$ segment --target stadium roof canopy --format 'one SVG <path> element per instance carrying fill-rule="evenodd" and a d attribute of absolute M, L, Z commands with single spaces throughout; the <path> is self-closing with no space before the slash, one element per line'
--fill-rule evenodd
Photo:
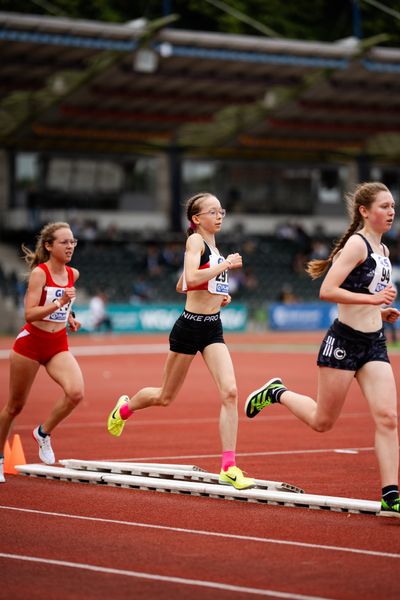
<path fill-rule="evenodd" d="M 64 152 L 99 152 L 104 153 L 157 152 L 174 148 L 190 154 L 213 156 L 267 156 L 281 158 L 315 156 L 371 156 L 391 160 L 400 158 L 400 49 L 365 45 L 352 38 L 334 43 L 323 43 L 179 30 L 140 21 L 120 25 L 52 17 L 42 17 L 0 12 L 0 146 L 28 150 L 58 150 Z"/>

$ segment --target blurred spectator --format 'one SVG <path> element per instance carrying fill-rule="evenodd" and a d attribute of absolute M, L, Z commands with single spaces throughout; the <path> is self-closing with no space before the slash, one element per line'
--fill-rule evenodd
<path fill-rule="evenodd" d="M 86 220 L 83 225 L 82 227 L 81 234 L 82 239 L 86 241 L 91 241 L 95 240 L 98 236 L 98 231 L 97 222 L 94 220 Z"/>
<path fill-rule="evenodd" d="M 293 258 L 292 264 L 292 268 L 295 273 L 306 275 L 305 269 L 307 264 L 309 260 L 309 254 L 303 251 L 298 251 Z"/>
<path fill-rule="evenodd" d="M 147 245 L 146 265 L 147 269 L 147 274 L 151 277 L 156 277 L 160 276 L 163 270 L 161 259 L 161 254 L 159 246 L 152 243 Z"/>
<path fill-rule="evenodd" d="M 281 293 L 280 293 L 279 297 L 279 301 L 283 303 L 284 304 L 295 304 L 300 301 L 294 292 L 292 287 L 289 283 L 285 283 L 282 287 Z"/>
<path fill-rule="evenodd" d="M 244 271 L 238 269 L 233 271 L 233 270 L 229 272 L 229 292 L 232 296 L 239 293 L 245 289 L 246 285 L 246 276 Z"/>
<path fill-rule="evenodd" d="M 92 297 L 89 303 L 90 316 L 93 324 L 93 331 L 100 331 L 104 330 L 110 332 L 112 331 L 112 321 L 106 310 L 107 295 L 103 291 L 98 291 L 95 296 Z"/>
<path fill-rule="evenodd" d="M 154 299 L 154 293 L 152 287 L 149 283 L 144 275 L 139 275 L 136 279 L 133 285 L 132 290 L 132 294 L 130 298 L 130 304 L 139 304 L 150 301 Z"/>
<path fill-rule="evenodd" d="M 288 283 L 285 283 L 282 287 L 278 300 L 284 304 L 294 304 L 298 302 L 299 301 L 293 290 L 292 286 Z"/>
<path fill-rule="evenodd" d="M 252 292 L 256 291 L 259 287 L 259 283 L 257 278 L 255 275 L 251 266 L 249 266 L 242 270 L 229 271 L 229 287 L 231 295 L 242 295 L 248 292 Z"/>
<path fill-rule="evenodd" d="M 240 190 L 236 188 L 231 188 L 228 190 L 227 197 L 225 203 L 225 207 L 228 213 L 239 213 L 243 212 L 243 204 Z"/>
<path fill-rule="evenodd" d="M 244 270 L 245 278 L 245 289 L 248 290 L 255 290 L 259 287 L 259 283 L 258 279 L 254 273 L 252 268 L 251 266 L 247 266 Z"/>
<path fill-rule="evenodd" d="M 253 239 L 248 239 L 243 242 L 243 243 L 241 251 L 244 260 L 244 264 L 246 264 L 247 260 L 250 260 L 255 257 L 258 250 L 257 242 Z"/>
<path fill-rule="evenodd" d="M 21 313 L 24 311 L 24 301 L 27 288 L 27 279 L 23 275 L 19 275 L 16 280 L 15 295 L 16 304 Z"/>
<path fill-rule="evenodd" d="M 116 223 L 110 223 L 107 227 L 104 233 L 104 237 L 106 240 L 113 241 L 117 241 L 121 239 L 121 233 Z"/>
<path fill-rule="evenodd" d="M 5 296 L 7 292 L 7 288 L 6 275 L 1 264 L 0 265 L 0 292 L 2 296 Z"/>
<path fill-rule="evenodd" d="M 183 254 L 181 244 L 174 242 L 167 242 L 161 251 L 161 257 L 163 262 L 166 266 L 171 267 L 177 270 L 181 268 L 183 264 Z"/>
<path fill-rule="evenodd" d="M 79 239 L 82 235 L 82 226 L 81 221 L 77 218 L 73 217 L 75 218 L 70 219 L 69 221 L 71 229 L 75 238 Z"/>
<path fill-rule="evenodd" d="M 327 243 L 320 239 L 315 239 L 311 241 L 311 252 L 310 250 L 309 260 L 316 259 L 322 259 L 324 260 L 328 258 L 330 251 Z"/>
<path fill-rule="evenodd" d="M 276 234 L 277 239 L 291 240 L 295 240 L 297 236 L 296 228 L 293 224 L 289 222 L 284 222 L 286 223 L 282 223 L 277 226 L 275 236 Z"/>

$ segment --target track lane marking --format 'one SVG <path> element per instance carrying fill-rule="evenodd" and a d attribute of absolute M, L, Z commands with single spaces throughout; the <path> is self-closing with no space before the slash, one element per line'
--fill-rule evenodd
<path fill-rule="evenodd" d="M 152 529 L 187 534 L 209 537 L 213 537 L 260 543 L 264 543 L 298 547 L 302 548 L 341 552 L 386 558 L 400 559 L 400 554 L 355 548 L 349 548 L 338 546 L 316 544 L 289 540 L 278 540 L 271 538 L 266 538 L 255 536 L 243 535 L 184 528 L 120 520 L 86 516 L 24 508 L 0 505 L 0 509 L 28 513 L 43 516 L 48 516 L 118 525 Z"/>
<path fill-rule="evenodd" d="M 167 343 L 154 343 L 152 344 L 130 344 L 79 346 L 70 346 L 70 351 L 76 356 L 80 357 L 85 356 L 89 357 L 94 356 L 118 356 L 127 355 L 166 354 L 170 348 Z M 315 354 L 319 344 L 311 345 L 294 345 L 285 343 L 279 344 L 263 344 L 258 346 L 250 344 L 236 344 L 234 343 L 229 345 L 231 352 L 258 353 L 275 353 L 280 352 L 284 354 Z M 9 359 L 10 349 L 0 349 L 0 360 Z"/>
<path fill-rule="evenodd" d="M 244 452 L 237 452 L 235 456 L 240 457 L 266 456 L 283 455 L 315 454 L 324 453 L 337 453 L 337 450 L 344 450 L 343 448 L 338 448 L 322 449 L 317 449 L 290 450 L 274 451 Z M 220 458 L 220 454 L 197 454 L 195 455 L 152 456 L 140 457 L 134 457 L 118 459 L 114 458 L 104 458 L 103 461 L 139 462 L 151 460 L 170 460 L 193 459 L 216 458 Z M 358 448 L 345 448 L 345 450 L 352 451 L 353 452 L 374 451 L 374 447 L 360 447 Z"/>
<path fill-rule="evenodd" d="M 5 553 L 0 553 L 0 558 L 32 562 L 45 564 L 47 566 L 51 565 L 90 571 L 98 573 L 132 577 L 154 581 L 206 588 L 217 589 L 230 592 L 244 594 L 248 594 L 278 598 L 289 600 L 330 600 L 326 597 L 314 596 L 265 589 L 246 587 L 203 580 L 200 580 L 153 574 L 137 571 L 118 569 L 84 563 L 80 563 L 37 557 Z"/>

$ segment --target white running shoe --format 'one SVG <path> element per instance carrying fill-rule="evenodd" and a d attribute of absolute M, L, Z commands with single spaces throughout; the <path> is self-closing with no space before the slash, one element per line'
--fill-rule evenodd
<path fill-rule="evenodd" d="M 55 456 L 51 446 L 50 434 L 44 437 L 39 434 L 39 426 L 33 430 L 32 434 L 34 438 L 38 444 L 39 448 L 39 457 L 43 463 L 51 465 L 55 463 Z"/>
<path fill-rule="evenodd" d="M 4 459 L 0 459 L 0 483 L 4 483 L 5 482 L 4 471 Z"/>

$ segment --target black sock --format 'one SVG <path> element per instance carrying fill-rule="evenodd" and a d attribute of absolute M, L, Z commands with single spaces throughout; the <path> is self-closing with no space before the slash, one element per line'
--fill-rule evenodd
<path fill-rule="evenodd" d="M 399 499 L 399 492 L 398 485 L 389 485 L 382 488 L 382 497 L 385 501 L 389 505 L 394 502 L 398 497 Z"/>
<path fill-rule="evenodd" d="M 50 434 L 45 433 L 44 431 L 43 433 L 42 427 L 43 426 L 39 425 L 38 432 L 40 436 L 44 438 L 48 436 Z"/>
<path fill-rule="evenodd" d="M 283 386 L 276 389 L 272 389 L 271 392 L 272 402 L 275 403 L 280 403 L 280 398 L 282 394 L 286 391 L 287 391 L 287 388 Z"/>

